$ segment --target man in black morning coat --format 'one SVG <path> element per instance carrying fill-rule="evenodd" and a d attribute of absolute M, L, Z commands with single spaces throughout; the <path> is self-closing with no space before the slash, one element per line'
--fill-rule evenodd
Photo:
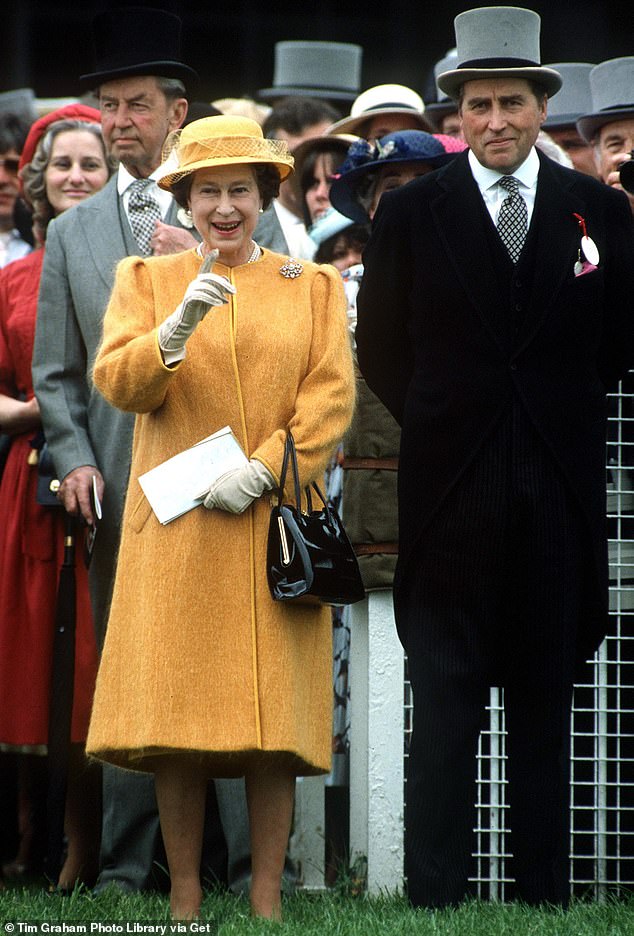
<path fill-rule="evenodd" d="M 569 735 L 572 688 L 577 667 L 593 652 L 607 629 L 608 591 L 605 507 L 606 393 L 634 363 L 634 237 L 631 214 L 624 194 L 539 155 L 533 145 L 546 114 L 546 100 L 561 84 L 556 72 L 539 66 L 539 17 L 531 11 L 497 7 L 468 11 L 455 18 L 459 67 L 439 78 L 439 86 L 459 100 L 464 134 L 470 149 L 447 166 L 383 197 L 365 255 L 365 273 L 358 301 L 357 345 L 360 367 L 368 383 L 402 425 L 399 488 L 400 555 L 395 584 L 396 624 L 408 657 L 414 700 L 414 728 L 410 752 L 406 813 L 406 875 L 410 902 L 429 907 L 456 904 L 466 893 L 475 812 L 474 755 L 490 684 L 505 687 L 512 863 L 517 897 L 531 903 L 566 903 L 569 896 Z M 516 174 L 528 231 L 516 263 L 495 227 L 507 191 L 497 180 Z"/>

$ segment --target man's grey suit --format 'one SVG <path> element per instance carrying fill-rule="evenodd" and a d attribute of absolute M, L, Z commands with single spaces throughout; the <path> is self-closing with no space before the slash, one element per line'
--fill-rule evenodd
<path fill-rule="evenodd" d="M 259 220 L 253 236 L 256 243 L 261 246 L 275 252 L 287 255 L 290 253 L 289 248 L 276 212 L 273 203 L 263 213 Z"/>
<path fill-rule="evenodd" d="M 121 519 L 129 474 L 134 416 L 111 407 L 92 385 L 91 370 L 101 338 L 103 318 L 119 260 L 139 252 L 117 191 L 116 174 L 101 191 L 60 216 L 49 225 L 40 289 L 33 361 L 33 381 L 47 441 L 60 479 L 79 466 L 96 465 L 105 480 L 103 510 L 90 569 L 91 595 L 98 645 L 103 643 L 116 564 Z M 111 766 L 103 767 L 103 810 L 100 887 L 111 882 L 128 889 L 143 889 L 152 885 L 154 857 L 161 843 L 153 776 L 126 772 Z M 230 867 L 249 863 L 248 819 L 242 781 L 225 781 L 216 785 L 220 815 L 227 842 Z M 164 220 L 178 226 L 175 202 Z"/>
<path fill-rule="evenodd" d="M 101 336 L 103 317 L 114 281 L 116 265 L 124 257 L 139 251 L 126 218 L 120 215 L 116 174 L 101 191 L 53 221 L 49 226 L 40 289 L 33 361 L 33 379 L 49 447 L 60 479 L 79 466 L 96 465 L 105 479 L 103 519 L 100 523 L 90 570 L 90 582 L 98 645 L 103 643 L 116 560 L 121 515 L 128 481 L 134 419 L 134 415 L 116 410 L 108 404 L 92 385 L 90 374 Z"/>

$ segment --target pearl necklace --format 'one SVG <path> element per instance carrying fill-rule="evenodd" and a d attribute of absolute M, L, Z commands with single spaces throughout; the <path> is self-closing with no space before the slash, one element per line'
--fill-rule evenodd
<path fill-rule="evenodd" d="M 261 254 L 261 249 L 254 240 L 252 241 L 253 247 L 252 251 L 246 263 L 251 263 L 256 262 L 259 258 Z M 201 258 L 203 258 L 203 244 L 202 242 L 197 245 L 196 251 Z"/>
<path fill-rule="evenodd" d="M 255 241 L 252 241 L 253 245 L 253 249 L 251 254 L 246 263 L 252 263 L 258 260 L 260 256 L 261 252 L 260 248 Z"/>

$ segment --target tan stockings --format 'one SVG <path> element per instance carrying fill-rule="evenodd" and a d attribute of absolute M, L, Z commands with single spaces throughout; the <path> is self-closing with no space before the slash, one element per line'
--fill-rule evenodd
<path fill-rule="evenodd" d="M 202 897 L 200 870 L 207 778 L 199 765 L 191 758 L 167 755 L 158 760 L 155 771 L 156 792 L 161 826 L 171 880 L 170 904 L 172 917 L 179 920 L 195 919 L 199 914 Z M 251 909 L 254 916 L 281 919 L 281 880 L 293 813 L 295 777 L 285 769 L 267 765 L 246 775 L 246 789 L 251 835 L 252 875 L 251 892 Z"/>

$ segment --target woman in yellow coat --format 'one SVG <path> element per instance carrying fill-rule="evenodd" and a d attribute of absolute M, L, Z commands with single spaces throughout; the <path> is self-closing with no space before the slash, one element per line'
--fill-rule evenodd
<path fill-rule="evenodd" d="M 158 183 L 186 206 L 203 241 L 197 250 L 159 258 L 128 258 L 120 264 L 104 325 L 104 339 L 94 367 L 94 383 L 114 406 L 137 413 L 131 471 L 112 606 L 98 679 L 87 747 L 93 756 L 127 768 L 154 772 L 161 823 L 171 877 L 171 911 L 176 918 L 196 917 L 201 899 L 199 873 L 205 790 L 208 777 L 245 776 L 251 829 L 253 913 L 279 918 L 281 876 L 292 815 L 295 776 L 328 772 L 331 743 L 331 623 L 327 608 L 272 601 L 266 582 L 266 543 L 272 491 L 278 483 L 287 428 L 294 433 L 302 486 L 319 477 L 352 418 L 354 385 L 341 278 L 334 268 L 296 261 L 261 249 L 251 240 L 259 215 L 293 165 L 285 143 L 263 139 L 259 125 L 248 119 L 223 116 L 194 121 L 182 131 L 169 160 L 177 166 Z M 139 486 L 139 475 L 229 424 L 249 460 L 245 467 L 227 472 L 208 489 L 203 505 L 162 526 Z M 212 272 L 200 272 L 203 258 L 215 262 Z"/>

